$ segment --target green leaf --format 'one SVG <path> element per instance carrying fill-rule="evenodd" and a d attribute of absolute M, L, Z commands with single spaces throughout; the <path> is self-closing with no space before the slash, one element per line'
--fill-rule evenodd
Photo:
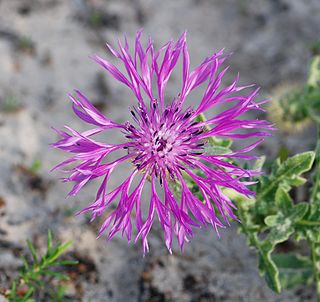
<path fill-rule="evenodd" d="M 275 175 L 279 178 L 284 179 L 287 177 L 292 178 L 292 176 L 299 175 L 311 169 L 315 157 L 315 153 L 313 151 L 309 151 L 307 152 L 301 153 L 287 159 L 279 169 Z"/>
<path fill-rule="evenodd" d="M 311 62 L 309 74 L 308 81 L 308 85 L 312 88 L 316 88 L 320 87 L 320 56 L 318 55 L 313 58 Z"/>
<path fill-rule="evenodd" d="M 58 248 L 59 250 L 60 255 L 65 251 L 71 247 L 73 245 L 74 241 L 69 241 L 67 242 L 58 246 L 60 247 Z"/>
<path fill-rule="evenodd" d="M 307 220 L 311 222 L 318 222 L 320 223 L 319 219 L 320 217 L 320 204 L 316 203 L 314 203 L 310 205 L 310 210 L 308 214 Z"/>
<path fill-rule="evenodd" d="M 74 242 L 70 241 L 65 243 L 59 243 L 55 246 L 53 245 L 52 238 L 52 234 L 50 230 L 48 230 L 47 250 L 45 254 L 41 257 L 40 262 L 33 243 L 29 240 L 27 240 L 27 244 L 31 252 L 33 259 L 33 263 L 29 264 L 23 256 L 22 258 L 24 265 L 20 272 L 20 275 L 13 281 L 10 293 L 10 301 L 23 302 L 30 301 L 35 301 L 33 296 L 35 291 L 39 291 L 43 292 L 47 295 L 49 291 L 53 288 L 53 292 L 58 285 L 53 282 L 47 289 L 48 282 L 52 282 L 54 279 L 63 280 L 67 280 L 68 276 L 60 272 L 49 269 L 53 266 L 62 265 L 70 265 L 77 264 L 78 261 L 68 260 L 56 261 Z M 28 289 L 27 293 L 20 297 L 16 296 L 17 289 L 20 283 L 24 283 Z M 52 278 L 46 278 L 46 276 L 50 276 Z M 61 299 L 58 301 L 65 301 Z"/>
<path fill-rule="evenodd" d="M 289 289 L 299 285 L 308 285 L 312 283 L 313 279 L 313 272 L 311 268 L 310 270 L 300 271 L 288 271 L 280 272 L 280 273 L 279 277 L 282 288 Z"/>
<path fill-rule="evenodd" d="M 254 170 L 258 172 L 260 172 L 261 171 L 264 164 L 265 164 L 266 158 L 265 156 L 262 156 L 260 157 L 256 160 L 254 164 L 253 169 Z"/>
<path fill-rule="evenodd" d="M 38 265 L 38 259 L 35 248 L 31 241 L 29 240 L 27 240 L 27 244 L 32 255 L 33 259 L 36 265 L 37 263 Z"/>
<path fill-rule="evenodd" d="M 217 146 L 225 148 L 229 148 L 232 144 L 233 141 L 229 138 L 220 138 L 212 136 L 208 138 L 208 142 L 209 142 L 211 146 Z M 205 115 L 202 113 L 196 117 L 195 120 L 195 121 L 199 122 L 203 122 L 206 121 Z M 206 131 L 210 131 L 211 129 L 208 125 L 204 127 Z"/>
<path fill-rule="evenodd" d="M 27 271 L 25 272 L 29 271 L 29 265 L 27 261 L 24 256 L 21 256 L 22 262 L 23 260 L 24 268 L 23 266 L 24 271 Z"/>
<path fill-rule="evenodd" d="M 12 282 L 10 293 L 10 297 L 14 297 L 16 294 L 17 284 L 15 280 Z"/>
<path fill-rule="evenodd" d="M 317 40 L 310 45 L 310 49 L 314 55 L 319 54 L 320 54 L 320 40 Z"/>
<path fill-rule="evenodd" d="M 279 215 L 271 215 L 267 216 L 264 220 L 265 224 L 270 227 L 273 227 L 279 224 Z M 281 218 L 280 221 L 281 222 L 282 222 Z"/>
<path fill-rule="evenodd" d="M 247 209 L 253 206 L 255 202 L 255 199 L 247 196 L 238 192 L 233 189 L 229 188 L 222 188 L 223 193 L 227 195 L 230 199 L 239 203 L 239 206 L 244 207 Z"/>
<path fill-rule="evenodd" d="M 280 160 L 280 162 L 282 162 L 286 160 L 289 156 L 289 151 L 287 147 L 283 145 L 280 148 L 279 152 L 278 150 L 278 157 Z"/>
<path fill-rule="evenodd" d="M 275 215 L 270 215 L 265 218 L 265 224 L 270 227 L 272 227 L 266 239 L 270 241 L 274 245 L 278 243 L 282 242 L 288 239 L 295 231 L 294 224 L 303 218 L 306 214 L 308 210 L 308 203 L 300 203 L 291 208 L 285 210 L 286 215 L 283 212 L 279 212 Z M 284 203 L 288 202 L 288 200 L 283 200 Z M 287 196 L 283 198 L 287 198 Z"/>
<path fill-rule="evenodd" d="M 259 270 L 260 274 L 265 276 L 265 279 L 269 287 L 274 291 L 278 293 L 281 291 L 281 286 L 279 278 L 279 272 L 270 255 L 274 247 L 270 242 L 265 241 L 263 242 L 259 241 L 257 234 L 257 230 L 253 229 L 254 224 L 252 221 L 252 216 L 250 212 L 246 210 L 241 206 L 238 210 L 238 214 L 242 223 L 238 226 L 241 230 L 247 237 L 249 246 L 253 247 L 257 250 L 259 262 Z"/>
<path fill-rule="evenodd" d="M 232 152 L 232 150 L 226 147 L 218 146 L 215 145 L 205 146 L 205 152 L 206 154 L 215 155 L 224 155 Z"/>
<path fill-rule="evenodd" d="M 257 193 L 257 199 L 261 199 L 269 193 L 276 190 L 278 185 L 284 182 L 290 182 L 290 178 L 291 180 L 295 175 L 299 175 L 311 169 L 315 157 L 315 153 L 312 151 L 308 151 L 310 152 L 305 152 L 294 156 L 289 158 L 279 166 L 272 177 L 271 182 L 262 190 Z"/>
<path fill-rule="evenodd" d="M 313 279 L 312 261 L 307 257 L 295 254 L 273 254 L 272 258 L 274 262 L 280 270 L 280 275 L 279 275 L 282 288 L 285 288 L 289 289 L 295 286 L 300 285 L 306 285 L 311 283 Z"/>
<path fill-rule="evenodd" d="M 276 292 L 281 292 L 281 284 L 279 272 L 276 264 L 271 256 L 271 254 L 277 244 L 286 241 L 294 233 L 295 229 L 293 224 L 304 217 L 308 210 L 308 204 L 302 203 L 292 206 L 292 200 L 286 191 L 280 188 L 277 191 L 277 205 L 283 209 L 283 212 L 281 211 L 274 215 L 270 215 L 265 218 L 265 223 L 270 229 L 268 234 L 264 241 L 258 246 L 259 260 L 259 265 L 260 273 L 264 275 L 269 287 Z M 294 283 L 293 275 L 281 275 L 284 276 L 288 279 L 283 279 L 284 287 Z"/>
<path fill-rule="evenodd" d="M 311 249 L 311 257 L 313 265 L 313 269 L 314 277 L 316 285 L 318 301 L 320 298 L 320 244 L 309 240 L 309 245 Z"/>
<path fill-rule="evenodd" d="M 290 219 L 288 218 L 284 218 L 286 219 L 279 219 L 277 224 L 272 228 L 266 239 L 266 240 L 271 242 L 273 245 L 286 241 L 294 232 L 294 228 Z"/>
<path fill-rule="evenodd" d="M 312 177 L 313 183 L 313 187 L 311 193 L 310 202 L 314 204 L 320 204 L 320 123 L 317 125 L 318 129 L 317 139 L 316 152 L 316 161 L 315 170 Z"/>
<path fill-rule="evenodd" d="M 35 301 L 34 299 L 30 299 L 30 298 L 34 291 L 34 287 L 29 287 L 28 291 L 24 294 L 23 299 L 24 297 L 25 301 Z"/>
<path fill-rule="evenodd" d="M 315 122 L 318 124 L 320 124 L 320 119 L 319 108 L 308 108 L 308 112 L 310 116 L 314 121 Z M 320 96 L 319 99 L 320 101 Z"/>
<path fill-rule="evenodd" d="M 59 280 L 67 280 L 70 278 L 67 275 L 59 272 L 48 270 L 47 270 L 43 272 L 43 275 L 54 277 Z"/>
<path fill-rule="evenodd" d="M 313 242 L 317 242 L 320 243 L 320 219 L 319 221 L 320 213 L 320 204 L 316 203 L 311 203 L 313 204 L 309 204 L 307 213 L 306 214 L 302 219 L 296 221 L 296 239 L 299 240 L 303 239 L 307 239 Z"/>
<path fill-rule="evenodd" d="M 35 160 L 34 160 L 30 168 L 30 172 L 31 171 L 34 173 L 40 172 L 38 171 L 41 169 L 42 163 L 39 159 Z"/>
<path fill-rule="evenodd" d="M 233 142 L 232 140 L 228 138 L 224 138 L 212 137 L 211 145 L 218 146 L 226 148 L 230 148 Z"/>
<path fill-rule="evenodd" d="M 286 181 L 286 185 L 287 185 L 289 189 L 293 186 L 298 187 L 296 186 L 300 186 L 306 183 L 306 179 L 297 175 L 292 175 L 292 177 L 288 178 Z"/>
<path fill-rule="evenodd" d="M 270 288 L 277 293 L 281 293 L 281 285 L 279 277 L 279 272 L 276 266 L 271 257 L 271 253 L 273 249 L 273 245 L 269 242 L 265 241 L 260 246 L 259 251 L 258 249 L 259 261 L 259 270 L 260 274 L 264 276 L 267 283 Z"/>
<path fill-rule="evenodd" d="M 293 203 L 292 199 L 286 190 L 285 191 L 283 187 L 278 187 L 278 188 L 275 195 L 275 203 L 276 205 L 281 211 L 286 212 L 293 207 Z"/>
<path fill-rule="evenodd" d="M 288 192 L 291 188 L 293 186 L 301 184 L 305 181 L 299 176 L 303 173 L 311 169 L 315 156 L 314 152 L 305 152 L 294 156 L 289 158 L 285 162 L 281 163 L 278 159 L 274 162 L 271 175 L 265 175 L 259 178 L 259 182 L 256 187 L 256 198 L 257 202 L 255 207 L 256 215 L 262 217 L 262 222 L 265 216 L 276 214 L 277 210 L 274 205 L 275 195 L 279 187 Z"/>
<path fill-rule="evenodd" d="M 50 251 L 52 247 L 52 233 L 50 229 L 48 229 L 47 240 L 47 250 Z"/>
<path fill-rule="evenodd" d="M 79 261 L 75 260 L 65 260 L 57 262 L 56 262 L 53 264 L 51 264 L 55 266 L 62 265 L 75 265 L 79 263 Z"/>
<path fill-rule="evenodd" d="M 307 203 L 301 202 L 294 206 L 289 212 L 289 219 L 293 222 L 291 223 L 295 223 L 304 218 L 304 217 L 307 213 L 309 208 L 309 204 Z"/>
<path fill-rule="evenodd" d="M 68 242 L 63 244 L 59 244 L 52 252 L 49 259 L 48 260 L 48 264 L 53 264 L 57 258 L 58 258 L 68 249 L 72 246 L 73 242 L 74 241 L 70 241 Z"/>
<path fill-rule="evenodd" d="M 285 254 L 281 253 L 277 253 L 279 254 L 274 254 L 273 253 L 272 258 L 277 267 L 281 269 L 311 269 L 312 267 L 312 262 L 309 257 L 298 255 L 300 254 L 287 253 Z"/>

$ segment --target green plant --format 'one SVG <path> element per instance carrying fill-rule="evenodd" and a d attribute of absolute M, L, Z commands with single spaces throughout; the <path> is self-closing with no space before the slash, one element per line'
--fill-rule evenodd
<path fill-rule="evenodd" d="M 276 159 L 269 172 L 258 178 L 258 182 L 254 189 L 257 197 L 249 202 L 244 202 L 244 197 L 238 196 L 239 216 L 242 222 L 239 227 L 240 231 L 247 236 L 249 245 L 256 249 L 259 259 L 259 271 L 265 278 L 270 288 L 279 294 L 282 289 L 289 288 L 299 285 L 316 284 L 318 301 L 320 301 L 320 166 L 320 56 L 315 56 L 311 63 L 309 77 L 305 87 L 291 95 L 290 101 L 281 103 L 287 106 L 283 111 L 291 121 L 293 127 L 293 123 L 298 122 L 297 115 L 303 113 L 306 119 L 312 120 L 317 124 L 318 130 L 317 145 L 315 151 L 298 154 L 284 160 Z M 298 244 L 296 250 L 288 253 L 280 253 L 276 246 L 280 244 L 290 240 L 299 243 L 305 240 L 308 248 L 301 248 Z M 292 188 L 303 185 L 310 189 L 304 201 L 294 200 L 292 196 Z M 307 172 L 308 178 L 304 178 L 300 175 Z"/>
<path fill-rule="evenodd" d="M 320 62 L 320 55 L 316 55 L 311 62 L 309 77 L 307 83 L 304 85 L 291 84 L 281 85 L 272 93 L 272 98 L 269 107 L 268 114 L 270 118 L 280 129 L 293 134 L 305 129 L 313 122 L 319 122 L 320 110 L 320 90 L 319 86 L 320 68 L 319 66 Z"/>
<path fill-rule="evenodd" d="M 5 97 L 1 106 L 1 110 L 2 110 L 6 113 L 14 113 L 19 111 L 22 107 L 21 103 L 20 103 L 16 97 L 12 95 L 9 95 Z"/>
<path fill-rule="evenodd" d="M 28 53 L 30 54 L 34 54 L 35 50 L 35 44 L 31 38 L 27 36 L 21 36 L 17 39 L 16 44 L 16 49 L 22 52 Z"/>
<path fill-rule="evenodd" d="M 30 171 L 33 173 L 35 173 L 39 172 L 40 168 L 41 170 L 42 164 L 41 160 L 37 159 L 33 161 L 30 167 Z"/>
<path fill-rule="evenodd" d="M 73 243 L 72 241 L 64 243 L 58 243 L 53 246 L 52 236 L 52 232 L 48 229 L 47 250 L 43 256 L 39 256 L 33 243 L 29 240 L 27 240 L 27 244 L 32 257 L 32 262 L 28 262 L 26 258 L 22 256 L 23 263 L 24 263 L 19 275 L 12 283 L 10 290 L 6 291 L 5 294 L 9 301 L 18 302 L 29 302 L 40 301 L 35 298 L 37 297 L 45 297 L 47 302 L 48 301 L 50 296 L 52 301 L 66 301 L 64 291 L 65 293 L 65 287 L 55 281 L 60 281 L 67 280 L 68 276 L 64 273 L 58 270 L 59 267 L 66 265 L 74 265 L 78 263 L 78 261 L 72 260 L 61 260 L 61 256 L 70 248 Z"/>
<path fill-rule="evenodd" d="M 309 120 L 318 126 L 318 134 L 315 151 L 305 152 L 288 157 L 288 150 L 283 147 L 279 150 L 279 156 L 273 162 L 267 161 L 265 157 L 258 159 L 255 165 L 255 170 L 264 170 L 264 175 L 255 178 L 256 183 L 250 188 L 257 193 L 254 198 L 249 198 L 230 189 L 224 191 L 236 204 L 238 208 L 238 216 L 241 221 L 239 225 L 239 231 L 245 235 L 249 246 L 256 250 L 258 257 L 258 265 L 260 273 L 265 279 L 269 287 L 278 294 L 284 289 L 289 289 L 295 286 L 315 284 L 317 292 L 318 301 L 320 301 L 320 56 L 316 55 L 312 60 L 308 80 L 305 86 L 299 90 L 288 92 L 284 99 L 279 99 L 277 106 L 281 108 L 281 119 L 288 121 L 277 125 L 280 129 L 287 130 L 287 128 L 297 129 L 295 123 L 299 123 L 303 120 Z M 232 142 L 228 140 L 220 140 L 213 139 L 209 141 L 212 154 L 222 154 L 232 152 L 229 148 Z M 303 186 L 307 193 L 304 200 L 296 200 L 293 189 Z M 195 182 L 191 178 L 187 186 L 197 195 L 199 199 L 203 198 L 201 193 Z M 281 252 L 281 246 L 290 241 L 296 244 L 287 252 Z M 174 186 L 175 194 L 180 195 L 179 188 Z M 196 173 L 200 176 L 204 172 L 200 170 Z M 233 164 L 240 166 L 241 162 L 233 162 Z M 199 121 L 204 120 L 204 116 L 199 116 Z M 305 174 L 306 178 L 301 175 Z"/>
<path fill-rule="evenodd" d="M 265 278 L 270 288 L 279 293 L 282 288 L 289 288 L 295 285 L 302 284 L 309 284 L 312 280 L 316 281 L 317 272 L 313 272 L 313 264 L 311 255 L 305 256 L 298 253 L 292 253 L 286 254 L 274 253 L 278 244 L 282 243 L 292 238 L 298 241 L 304 239 L 310 241 L 310 250 L 314 253 L 314 247 L 311 243 L 313 242 L 313 238 L 320 235 L 320 222 L 314 220 L 314 210 L 319 207 L 311 201 L 294 203 L 290 195 L 292 188 L 306 183 L 306 179 L 300 176 L 301 174 L 310 170 L 313 164 L 315 156 L 315 152 L 306 152 L 294 156 L 281 163 L 278 158 L 275 162 L 270 173 L 260 177 L 255 189 L 257 197 L 249 202 L 244 202 L 243 197 L 238 196 L 238 208 L 239 217 L 242 223 L 239 225 L 240 231 L 246 235 L 248 240 L 249 245 L 257 250 L 259 261 L 259 271 Z"/>

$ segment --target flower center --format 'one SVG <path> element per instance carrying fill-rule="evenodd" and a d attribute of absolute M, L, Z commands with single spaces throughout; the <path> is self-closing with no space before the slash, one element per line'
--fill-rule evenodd
<path fill-rule="evenodd" d="M 155 130 L 152 135 L 150 140 L 151 146 L 151 153 L 156 154 L 156 153 L 162 158 L 168 153 L 172 151 L 174 143 L 172 140 L 173 136 L 171 132 L 171 138 L 170 136 L 168 132 L 169 131 L 163 131 Z"/>
<path fill-rule="evenodd" d="M 127 133 L 126 137 L 131 141 L 131 145 L 128 151 L 134 154 L 133 164 L 140 170 L 151 167 L 156 174 L 164 175 L 168 172 L 173 178 L 177 169 L 183 169 L 184 164 L 188 157 L 200 151 L 204 144 L 197 141 L 197 136 L 203 132 L 203 129 L 197 127 L 197 122 L 188 119 L 191 117 L 190 111 L 181 112 L 181 109 L 175 106 L 166 109 L 162 114 L 157 111 L 146 113 L 143 111 L 137 111 L 138 119 L 134 112 L 131 112 L 139 127 L 137 128 L 128 122 L 127 125 Z"/>
<path fill-rule="evenodd" d="M 162 138 L 158 140 L 158 143 L 159 147 L 157 147 L 156 151 L 163 151 L 165 148 L 167 144 L 167 140 L 165 140 Z"/>

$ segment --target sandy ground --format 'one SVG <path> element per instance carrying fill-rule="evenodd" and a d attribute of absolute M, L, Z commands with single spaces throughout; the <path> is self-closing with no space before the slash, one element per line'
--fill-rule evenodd
<path fill-rule="evenodd" d="M 61 128 L 65 123 L 80 130 L 86 129 L 84 124 L 74 118 L 66 94 L 76 88 L 80 89 L 109 116 L 118 121 L 123 121 L 129 118 L 125 108 L 134 101 L 128 91 L 107 75 L 87 57 L 91 54 L 97 53 L 111 58 L 104 50 L 104 42 L 116 43 L 116 38 L 125 32 L 131 42 L 137 29 L 144 27 L 146 34 L 150 33 L 159 46 L 170 38 L 177 38 L 184 30 L 188 31 L 189 48 L 193 67 L 212 51 L 225 47 L 228 52 L 235 52 L 229 62 L 234 76 L 240 70 L 243 83 L 258 82 L 264 95 L 274 86 L 283 81 L 298 81 L 304 79 L 310 46 L 316 39 L 320 31 L 320 2 L 316 0 L 303 1 L 299 0 L 258 1 L 238 0 L 213 1 L 207 0 L 144 1 L 134 0 L 91 0 L 0 0 L 0 239 L 0 287 L 7 286 L 10 279 L 15 276 L 21 264 L 19 257 L 24 248 L 26 238 L 33 238 L 40 248 L 44 246 L 46 230 L 49 226 L 60 240 L 76 240 L 72 252 L 86 267 L 74 282 L 69 284 L 68 293 L 76 301 L 175 301 L 180 302 L 203 301 L 243 301 L 247 302 L 266 301 L 314 301 L 311 289 L 297 289 L 278 296 L 272 293 L 258 275 L 255 254 L 246 247 L 245 238 L 236 234 L 236 225 L 222 232 L 222 238 L 218 240 L 213 230 L 201 230 L 187 247 L 183 256 L 178 251 L 171 256 L 166 250 L 158 226 L 150 236 L 151 253 L 143 259 L 139 245 L 129 245 L 119 237 L 107 243 L 105 239 L 95 240 L 98 224 L 89 224 L 86 216 L 74 217 L 73 213 L 91 201 L 97 184 L 91 184 L 75 198 L 64 199 L 70 186 L 61 184 L 58 180 L 59 175 L 48 171 L 65 157 L 47 146 L 57 138 L 50 126 Z M 42 161 L 41 169 L 35 174 L 29 171 L 35 159 Z M 169 98 L 176 94 L 177 77 L 169 88 Z M 119 172 L 119 179 L 113 177 L 111 185 L 115 187 L 121 176 Z M 270 143 L 264 147 L 270 150 L 276 148 Z M 107 139 L 118 140 L 117 133 Z"/>

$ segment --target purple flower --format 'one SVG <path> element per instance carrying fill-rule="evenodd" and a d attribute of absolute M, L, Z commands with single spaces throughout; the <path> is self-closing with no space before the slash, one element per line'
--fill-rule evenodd
<path fill-rule="evenodd" d="M 154 219 L 158 219 L 162 228 L 167 249 L 171 252 L 173 233 L 176 237 L 182 250 L 185 242 L 193 235 L 193 229 L 211 224 L 216 230 L 228 223 L 228 218 L 237 219 L 233 212 L 236 207 L 223 192 L 222 188 L 229 188 L 248 196 L 254 194 L 246 186 L 253 183 L 248 181 L 248 177 L 259 174 L 255 171 L 245 170 L 232 163 L 232 159 L 244 159 L 249 160 L 255 157 L 245 154 L 255 148 L 263 139 L 259 139 L 238 151 L 220 154 L 207 154 L 208 138 L 213 137 L 222 137 L 243 140 L 270 135 L 265 130 L 273 129 L 267 121 L 240 119 L 241 114 L 254 110 L 261 110 L 260 104 L 254 101 L 258 93 L 258 89 L 246 94 L 239 94 L 240 91 L 251 86 L 238 86 L 238 76 L 232 84 L 221 88 L 221 81 L 228 68 L 219 70 L 226 58 L 221 51 L 208 57 L 196 68 L 190 70 L 185 33 L 175 44 L 171 40 L 156 52 L 151 38 L 145 49 L 140 42 L 141 30 L 136 35 L 134 53 L 132 57 L 126 38 L 123 46 L 119 40 L 119 52 L 108 45 L 113 55 L 123 62 L 127 76 L 111 63 L 97 56 L 92 57 L 116 79 L 130 88 L 137 99 L 137 105 L 130 108 L 133 122 L 120 124 L 107 118 L 96 109 L 81 92 L 76 91 L 76 96 L 70 96 L 75 114 L 86 123 L 94 125 L 93 129 L 80 133 L 66 126 L 68 132 L 56 130 L 62 138 L 52 146 L 71 153 L 72 157 L 58 165 L 55 169 L 64 167 L 62 171 L 70 175 L 63 181 L 76 183 L 69 194 L 74 197 L 87 182 L 98 178 L 102 181 L 93 203 L 80 212 L 92 212 L 92 219 L 103 214 L 108 206 L 112 204 L 116 205 L 101 226 L 99 236 L 108 230 L 109 240 L 119 231 L 131 241 L 133 224 L 137 230 L 136 241 L 141 238 L 144 254 L 149 250 L 147 238 L 152 226 Z M 179 59 L 182 59 L 182 86 L 179 94 L 171 103 L 166 104 L 165 91 L 169 78 Z M 132 169 L 128 178 L 112 191 L 107 190 L 107 185 L 112 174 L 119 164 L 128 161 Z M 95 134 L 118 129 L 123 133 L 123 144 L 109 144 L 98 141 L 92 138 Z M 202 99 L 192 108 L 184 105 L 186 99 L 191 92 L 206 82 Z M 220 104 L 228 104 L 227 109 L 205 121 L 196 118 L 209 109 Z M 142 189 L 151 182 L 151 200 L 141 200 Z M 195 196 L 187 183 L 191 178 L 199 188 L 202 198 Z M 116 150 L 124 152 L 121 157 L 113 161 L 109 160 L 108 155 Z M 172 184 L 179 187 L 181 192 L 179 197 L 174 196 Z M 142 201 L 149 207 L 147 213 L 142 214 Z M 137 183 L 135 187 L 131 184 L 135 178 Z M 197 173 L 201 169 L 202 174 Z"/>

